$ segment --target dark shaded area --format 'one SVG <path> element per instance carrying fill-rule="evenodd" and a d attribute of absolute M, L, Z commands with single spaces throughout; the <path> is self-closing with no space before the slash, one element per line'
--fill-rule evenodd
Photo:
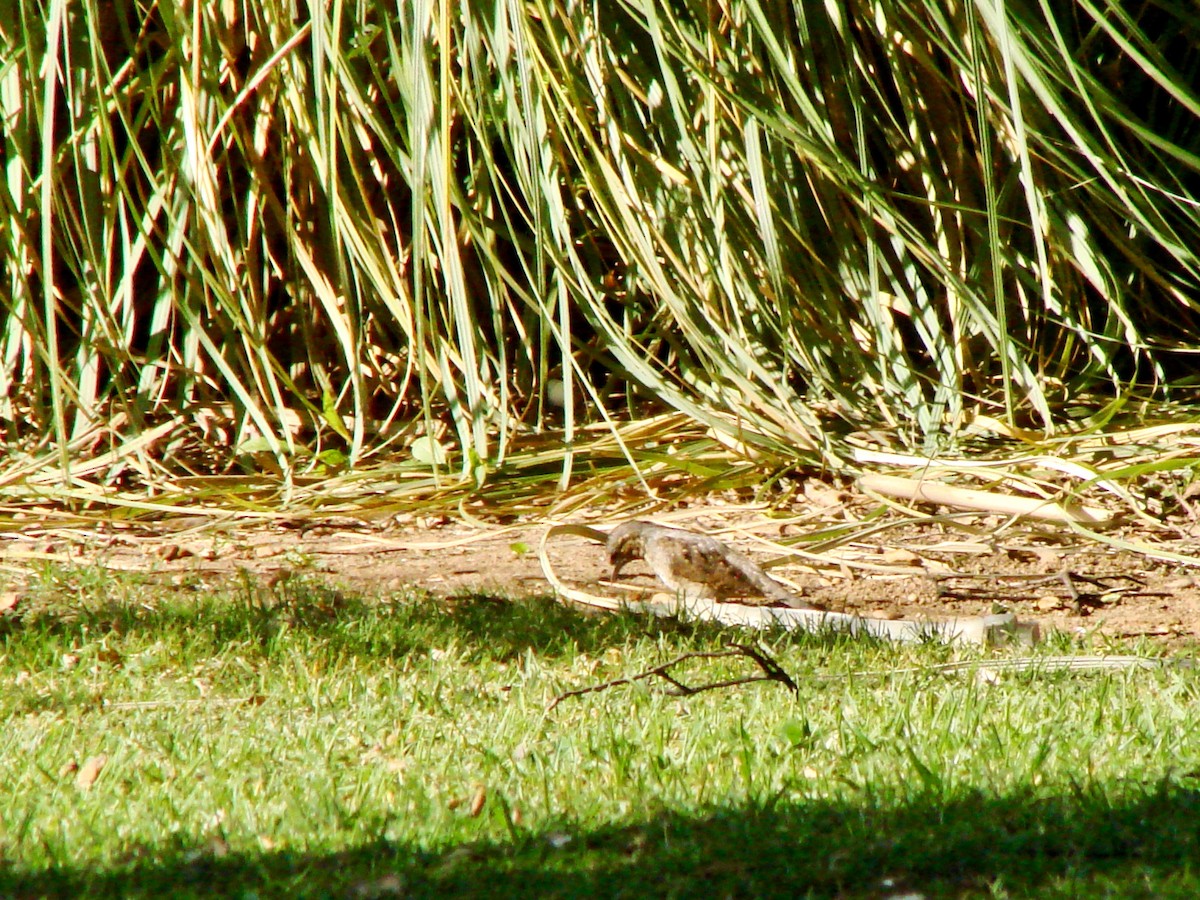
<path fill-rule="evenodd" d="M 189 850 L 183 847 L 137 848 L 130 863 L 110 870 L 66 866 L 30 873 L 10 864 L 0 871 L 0 895 L 13 898 L 238 896 L 351 897 L 758 897 L 881 897 L 911 889 L 927 897 L 989 896 L 992 886 L 1010 896 L 1190 896 L 1200 858 L 1199 794 L 1193 787 L 1127 785 L 1076 789 L 1051 796 L 928 795 L 896 806 L 881 803 L 866 791 L 858 802 L 814 802 L 719 808 L 701 816 L 664 813 L 583 831 L 515 832 L 512 840 L 443 847 L 439 853 L 381 839 L 335 854 L 270 853 L 247 854 Z"/>
<path fill-rule="evenodd" d="M 718 625 L 580 611 L 546 598 L 508 599 L 477 591 L 441 598 L 414 590 L 397 597 L 372 598 L 303 576 L 273 584 L 247 573 L 218 590 L 205 585 L 176 588 L 173 596 L 153 577 L 140 580 L 153 583 L 154 603 L 140 602 L 138 577 L 125 575 L 115 578 L 99 569 L 55 571 L 31 590 L 15 612 L 0 617 L 0 652 L 19 655 L 22 643 L 41 648 L 48 634 L 63 638 L 63 646 L 90 643 L 110 634 L 122 639 L 157 639 L 176 634 L 198 654 L 239 640 L 257 646 L 266 658 L 278 649 L 275 640 L 285 626 L 294 639 L 299 634 L 319 640 L 321 653 L 397 659 L 455 643 L 471 661 L 486 659 L 505 661 L 531 650 L 549 659 L 584 652 L 591 654 L 646 634 L 674 633 L 690 642 L 720 643 L 724 630 Z"/>
<path fill-rule="evenodd" d="M 44 571 L 13 611 L 0 616 L 0 652 L 20 654 L 23 643 L 42 648 L 47 634 L 61 637 L 63 646 L 91 643 L 110 634 L 120 639 L 158 639 L 176 634 L 195 654 L 216 650 L 235 640 L 257 645 L 266 658 L 279 649 L 275 639 L 283 631 L 317 639 L 322 654 L 398 659 L 454 644 L 469 661 L 508 661 L 531 650 L 550 660 L 583 652 L 593 655 L 635 639 L 665 635 L 676 637 L 680 651 L 719 648 L 729 640 L 729 630 L 720 624 L 608 612 L 562 604 L 549 597 L 510 598 L 478 589 L 443 597 L 414 588 L 391 594 L 373 595 L 336 584 L 323 575 L 296 574 L 267 580 L 247 570 L 232 578 L 169 584 L 170 574 L 113 573 L 100 568 L 53 566 Z M 862 643 L 864 637 L 780 631 L 763 637 L 772 645 L 800 645 L 828 649 L 844 642 Z"/>
<path fill-rule="evenodd" d="M 272 583 L 247 573 L 216 588 L 200 583 L 167 588 L 157 576 L 112 575 L 102 570 L 53 568 L 45 573 L 13 613 L 0 615 L 0 654 L 12 668 L 57 667 L 63 653 L 80 653 L 85 664 L 121 665 L 126 646 L 165 640 L 182 643 L 186 655 L 218 655 L 235 642 L 244 656 L 267 663 L 290 656 L 300 644 L 312 657 L 334 661 L 346 656 L 397 661 L 454 645 L 467 664 L 488 660 L 507 663 L 531 652 L 548 661 L 583 653 L 593 656 L 634 641 L 668 635 L 663 647 L 684 650 L 720 649 L 730 637 L 720 625 L 627 615 L 597 614 L 564 606 L 549 598 L 508 599 L 474 591 L 442 599 L 416 590 L 395 597 L 372 598 L 302 575 Z M 85 682 L 69 682 L 51 695 L 16 686 L 13 695 L 25 712 L 95 708 L 100 700 Z M 849 639 L 844 636 L 778 633 L 769 642 L 827 648 Z"/>

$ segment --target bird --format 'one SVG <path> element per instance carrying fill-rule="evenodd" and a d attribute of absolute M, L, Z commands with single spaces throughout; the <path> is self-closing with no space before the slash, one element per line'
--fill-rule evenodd
<path fill-rule="evenodd" d="M 747 557 L 713 537 L 642 520 L 631 520 L 617 526 L 607 535 L 606 546 L 612 568 L 612 581 L 617 580 L 623 567 L 632 560 L 643 559 L 666 586 L 682 596 L 720 600 L 730 597 L 760 598 L 800 609 L 817 609 L 821 608 L 798 597 Z"/>

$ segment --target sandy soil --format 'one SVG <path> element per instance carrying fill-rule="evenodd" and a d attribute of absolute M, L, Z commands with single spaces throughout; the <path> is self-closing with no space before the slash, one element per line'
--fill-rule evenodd
<path fill-rule="evenodd" d="M 827 490 L 789 519 L 719 497 L 668 513 L 640 516 L 717 535 L 758 560 L 813 601 L 830 609 L 884 617 L 932 617 L 987 614 L 999 605 L 1047 629 L 1123 638 L 1148 636 L 1179 649 L 1200 645 L 1200 569 L 1079 537 L 1063 526 L 1016 526 L 983 515 L 953 522 L 893 525 L 882 519 L 868 532 L 858 517 L 867 507 L 852 495 Z M 418 587 L 439 595 L 481 590 L 505 596 L 549 595 L 538 551 L 547 523 L 530 521 L 498 526 L 443 517 L 372 522 L 347 519 L 282 521 L 271 525 L 214 525 L 211 520 L 183 518 L 150 526 L 110 527 L 99 531 L 34 528 L 0 537 L 6 568 L 25 567 L 40 560 L 91 562 L 121 570 L 158 573 L 166 579 L 229 577 L 247 572 L 269 583 L 297 572 L 317 573 L 373 595 Z M 559 578 L 589 593 L 619 597 L 620 590 L 603 582 L 607 569 L 603 546 L 572 535 L 556 537 L 548 547 L 548 559 Z M 1189 522 L 1154 530 L 1139 523 L 1109 529 L 1115 539 L 1154 545 L 1157 554 L 1200 555 L 1200 541 L 1188 535 Z M 832 545 L 812 540 L 849 526 L 855 536 Z M 644 569 L 633 563 L 627 570 L 634 585 L 654 586 Z M 585 523 L 604 530 L 629 515 L 596 516 Z M 790 557 L 774 566 L 792 547 L 806 550 L 811 558 Z"/>

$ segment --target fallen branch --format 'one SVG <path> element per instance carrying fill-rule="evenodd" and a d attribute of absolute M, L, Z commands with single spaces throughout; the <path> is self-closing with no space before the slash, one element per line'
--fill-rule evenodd
<path fill-rule="evenodd" d="M 657 593 L 649 600 L 619 599 L 592 594 L 565 584 L 557 575 L 549 560 L 547 546 L 551 537 L 572 533 L 603 544 L 608 533 L 580 524 L 553 525 L 544 533 L 538 551 L 543 573 L 560 597 L 591 607 L 615 611 L 624 610 L 664 617 L 680 617 L 728 625 L 757 628 L 779 628 L 821 633 L 845 633 L 853 636 L 864 635 L 899 642 L 917 642 L 933 638 L 949 641 L 996 646 L 1012 643 L 1031 644 L 1040 640 L 1038 624 L 1019 622 L 1011 612 L 987 616 L 929 620 L 889 620 L 821 610 L 749 605 Z"/>
<path fill-rule="evenodd" d="M 683 654 L 669 661 L 629 677 L 615 679 L 595 685 L 565 692 L 556 696 L 547 707 L 547 711 L 553 710 L 560 702 L 567 698 L 597 692 L 623 684 L 629 684 L 658 676 L 675 687 L 659 691 L 669 696 L 688 696 L 706 691 L 763 681 L 778 681 L 797 695 L 798 687 L 786 671 L 763 650 L 744 644 L 730 642 L 727 646 L 732 649 L 721 651 L 696 651 Z M 763 674 L 693 686 L 685 684 L 671 674 L 669 670 L 680 663 L 692 659 L 711 659 L 741 657 L 752 659 L 759 667 Z"/>

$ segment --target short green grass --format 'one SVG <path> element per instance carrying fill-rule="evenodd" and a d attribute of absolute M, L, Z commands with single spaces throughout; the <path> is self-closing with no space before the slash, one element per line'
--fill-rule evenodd
<path fill-rule="evenodd" d="M 638 684 L 573 698 L 545 712 L 557 692 L 637 672 L 684 651 L 719 648 L 723 635 L 707 627 L 576 613 L 546 601 L 505 602 L 484 595 L 439 601 L 423 596 L 363 598 L 303 576 L 268 588 L 248 577 L 222 585 L 165 585 L 150 575 L 117 578 L 93 569 L 47 570 L 16 611 L 0 621 L 0 784 L 0 897 L 781 896 L 1191 897 L 1200 895 L 1200 717 L 1196 676 L 1185 670 L 985 677 L 924 671 L 884 674 L 972 654 L 936 645 L 907 648 L 821 637 L 766 636 L 763 643 L 800 684 L 796 698 L 776 683 L 671 698 Z M 691 663 L 688 675 L 701 682 L 744 670 L 741 660 Z M 101 754 L 108 759 L 90 787 L 80 772 Z"/>

